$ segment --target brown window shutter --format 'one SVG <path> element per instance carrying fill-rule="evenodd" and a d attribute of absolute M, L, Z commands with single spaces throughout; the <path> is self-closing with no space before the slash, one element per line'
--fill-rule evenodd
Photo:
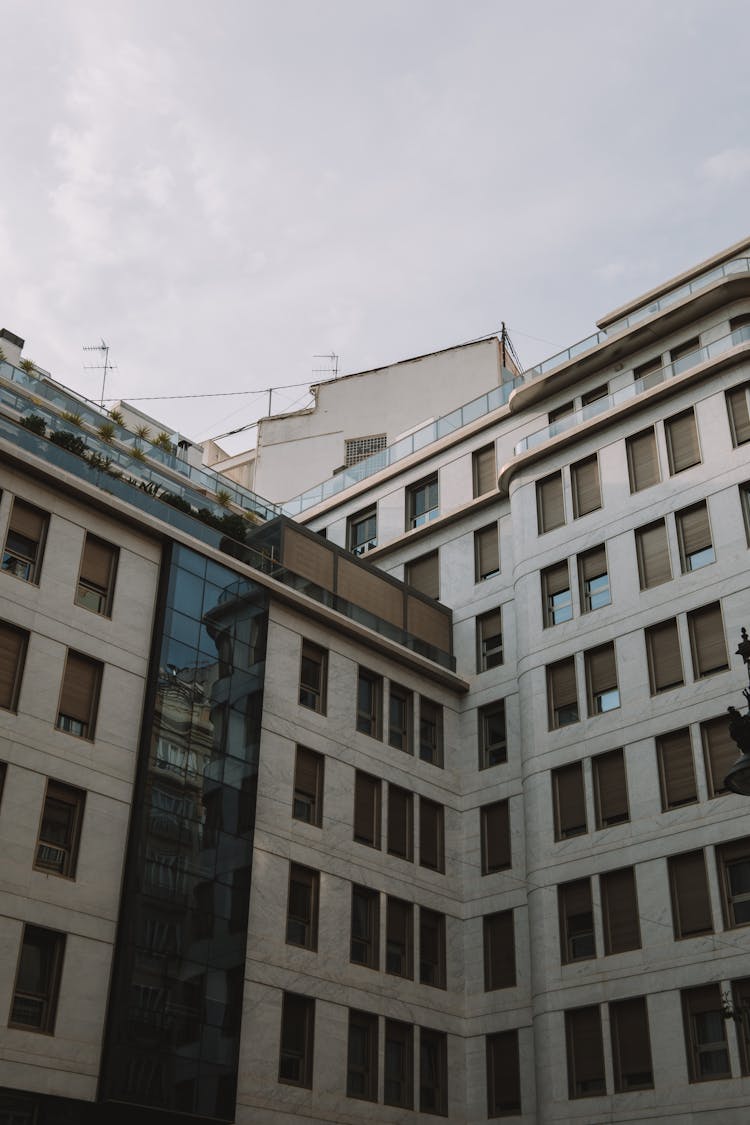
<path fill-rule="evenodd" d="M 562 963 L 595 957 L 595 950 L 590 877 L 558 885 L 558 904 Z M 581 949 L 581 939 L 587 943 Z M 573 945 L 577 938 L 577 946 Z"/>
<path fill-rule="evenodd" d="M 636 540 L 641 590 L 653 587 L 670 580 L 672 577 L 665 520 L 660 520 L 636 531 Z"/>
<path fill-rule="evenodd" d="M 435 551 L 407 564 L 406 573 L 406 582 L 425 595 L 435 599 L 439 599 L 439 553 Z"/>
<path fill-rule="evenodd" d="M 645 997 L 638 997 L 610 1003 L 609 1007 L 615 1082 L 616 1092 L 653 1087 L 653 1075 L 647 1007 Z"/>
<path fill-rule="evenodd" d="M 692 408 L 668 420 L 665 424 L 667 433 L 671 472 L 674 474 L 684 470 L 700 462 L 701 458 L 694 412 Z"/>
<path fill-rule="evenodd" d="M 734 446 L 750 441 L 750 410 L 749 406 L 750 394 L 750 388 L 747 384 L 733 389 L 726 392 L 726 397 Z"/>
<path fill-rule="evenodd" d="M 18 690 L 22 673 L 28 637 L 27 633 L 5 623 L 0 623 L 0 708 L 14 710 L 17 702 Z"/>
<path fill-rule="evenodd" d="M 627 450 L 631 492 L 637 492 L 658 483 L 660 479 L 658 456 L 654 430 L 651 428 L 629 438 L 627 442 Z"/>
<path fill-rule="evenodd" d="M 668 861 L 670 873 L 670 883 L 672 890 L 674 932 L 676 939 L 713 931 L 713 926 L 708 889 L 704 854 L 702 849 L 694 852 L 672 857 Z"/>
<path fill-rule="evenodd" d="M 727 717 L 722 716 L 700 724 L 706 762 L 706 768 L 712 796 L 716 796 L 727 792 L 724 781 L 730 768 L 737 760 L 740 754 L 740 750 L 729 734 Z"/>
<path fill-rule="evenodd" d="M 600 876 L 604 923 L 605 953 L 612 954 L 640 948 L 641 942 L 634 868 L 628 867 Z"/>
<path fill-rule="evenodd" d="M 557 472 L 546 478 L 537 482 L 537 494 L 538 528 L 540 534 L 565 524 L 565 517 L 562 480 L 561 472 Z"/>
<path fill-rule="evenodd" d="M 518 1033 L 516 1029 L 488 1035 L 486 1039 L 488 1107 L 488 1118 L 521 1114 L 521 1096 Z"/>
<path fill-rule="evenodd" d="M 561 839 L 586 832 L 587 828 L 582 766 L 579 761 L 568 766 L 562 767 L 553 772 L 553 796 L 555 808 L 556 838 Z"/>
<path fill-rule="evenodd" d="M 443 845 L 443 806 L 420 796 L 420 865 L 442 872 L 444 866 Z"/>
<path fill-rule="evenodd" d="M 617 689 L 617 682 L 616 663 L 614 647 L 614 642 L 609 643 L 589 651 L 585 654 L 585 660 L 588 671 L 592 696 L 604 692 Z"/>
<path fill-rule="evenodd" d="M 491 915 L 485 916 L 483 925 L 484 931 L 485 977 L 485 991 L 516 986 L 516 970 L 514 940 L 513 911 L 508 910 Z"/>
<path fill-rule="evenodd" d="M 571 470 L 573 489 L 574 515 L 580 517 L 601 507 L 601 498 L 598 463 L 597 455 L 595 455 L 572 465 Z"/>
<path fill-rule="evenodd" d="M 511 866 L 511 847 L 510 836 L 509 803 L 505 800 L 482 807 L 480 811 L 481 826 L 482 868 L 483 873 L 492 873 Z"/>
<path fill-rule="evenodd" d="M 361 842 L 380 848 L 380 781 L 366 774 L 357 771 L 355 782 L 354 821 L 354 838 Z"/>
<path fill-rule="evenodd" d="M 476 576 L 478 580 L 499 570 L 500 568 L 498 531 L 497 524 L 493 524 L 475 533 L 476 565 Z"/>
<path fill-rule="evenodd" d="M 568 563 L 565 559 L 563 562 L 550 567 L 543 571 L 544 589 L 545 595 L 550 597 L 567 590 L 570 588 Z"/>
<path fill-rule="evenodd" d="M 85 656 L 69 651 L 67 657 L 60 702 L 60 714 L 87 725 L 88 738 L 93 737 L 93 715 L 97 700 L 101 674 L 101 665 Z"/>
<path fill-rule="evenodd" d="M 601 576 L 607 573 L 606 549 L 603 545 L 600 547 L 592 549 L 579 556 L 579 564 L 581 580 L 584 583 Z"/>
<path fill-rule="evenodd" d="M 649 628 L 646 633 L 653 693 L 682 685 L 684 681 L 683 676 L 678 634 L 676 620 L 672 619 Z"/>
<path fill-rule="evenodd" d="M 594 758 L 593 764 L 597 813 L 597 827 L 602 828 L 628 820 L 629 814 L 625 765 L 623 751 L 618 749 Z"/>
<path fill-rule="evenodd" d="M 297 747 L 295 775 L 295 787 L 310 795 L 317 794 L 320 765 L 320 755 L 303 747 Z"/>
<path fill-rule="evenodd" d="M 678 522 L 680 530 L 683 552 L 686 557 L 708 546 L 712 542 L 706 502 L 702 502 L 677 514 Z"/>
<path fill-rule="evenodd" d="M 42 539 L 48 518 L 46 514 L 39 510 L 18 500 L 14 499 L 9 526 L 11 530 L 37 543 Z"/>
<path fill-rule="evenodd" d="M 408 791 L 393 785 L 389 785 L 388 792 L 388 851 L 392 854 L 408 859 L 412 858 L 412 795 Z"/>
<path fill-rule="evenodd" d="M 568 1051 L 570 1098 L 576 1098 L 589 1094 L 605 1092 L 605 1078 L 600 1011 L 598 1005 L 566 1011 L 566 1034 Z"/>
<path fill-rule="evenodd" d="M 659 737 L 656 742 L 661 767 L 660 771 L 662 784 L 662 804 L 665 811 L 683 804 L 694 802 L 697 798 L 692 749 L 689 730 L 685 728 Z"/>
<path fill-rule="evenodd" d="M 116 548 L 87 534 L 84 546 L 80 578 L 84 581 L 107 590 L 110 584 L 115 560 L 117 552 Z"/>
<path fill-rule="evenodd" d="M 718 602 L 694 611 L 688 614 L 693 651 L 694 671 L 697 678 L 728 668 L 727 657 L 720 606 Z"/>
<path fill-rule="evenodd" d="M 494 445 L 490 445 L 473 453 L 473 478 L 474 496 L 479 497 L 495 489 L 497 485 L 497 479 L 495 453 Z"/>
<path fill-rule="evenodd" d="M 557 709 L 561 707 L 577 705 L 577 692 L 574 657 L 571 657 L 549 666 L 548 671 L 552 708 Z"/>

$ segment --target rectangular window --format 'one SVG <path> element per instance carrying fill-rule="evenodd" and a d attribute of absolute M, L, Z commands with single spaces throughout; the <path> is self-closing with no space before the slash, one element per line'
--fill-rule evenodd
<path fill-rule="evenodd" d="M 701 732 L 710 797 L 716 797 L 728 792 L 724 782 L 730 767 L 737 761 L 740 751 L 729 733 L 726 715 L 701 723 Z"/>
<path fill-rule="evenodd" d="M 660 470 L 654 429 L 651 427 L 626 439 L 626 448 L 631 494 L 643 490 L 660 482 Z"/>
<path fill-rule="evenodd" d="M 319 827 L 322 826 L 324 781 L 324 755 L 301 746 L 297 746 L 296 751 L 293 802 L 293 817 Z"/>
<path fill-rule="evenodd" d="M 0 708 L 16 712 L 25 662 L 29 633 L 5 622 L 0 622 Z"/>
<path fill-rule="evenodd" d="M 439 553 L 436 549 L 406 564 L 405 571 L 405 582 L 412 587 L 427 596 L 437 600 L 440 596 L 439 563 Z"/>
<path fill-rule="evenodd" d="M 419 702 L 419 755 L 421 760 L 429 762 L 439 767 L 443 768 L 443 711 L 442 706 L 420 695 Z"/>
<path fill-rule="evenodd" d="M 634 382 L 640 383 L 642 390 L 648 390 L 662 382 L 664 377 L 662 373 L 663 369 L 661 357 L 659 356 L 645 362 L 635 367 L 633 372 L 634 378 Z"/>
<path fill-rule="evenodd" d="M 420 1111 L 424 1113 L 443 1116 L 448 1116 L 448 1078 L 447 1055 L 447 1035 L 443 1032 L 422 1027 L 420 1031 Z"/>
<path fill-rule="evenodd" d="M 596 387 L 585 393 L 581 397 L 581 404 L 583 408 L 603 399 L 607 397 L 609 392 L 608 383 Z"/>
<path fill-rule="evenodd" d="M 701 462 L 700 450 L 697 427 L 693 407 L 665 421 L 665 430 L 670 474 L 675 475 Z"/>
<path fill-rule="evenodd" d="M 676 940 L 713 932 L 713 927 L 704 854 L 702 850 L 669 857 L 668 862 L 669 878 L 672 902 L 674 935 Z"/>
<path fill-rule="evenodd" d="M 354 554 L 360 556 L 377 545 L 377 508 L 373 506 L 350 517 L 347 521 L 347 547 Z"/>
<path fill-rule="evenodd" d="M 547 667 L 547 685 L 549 728 L 556 729 L 579 721 L 576 676 L 574 659 L 572 656 Z"/>
<path fill-rule="evenodd" d="M 721 993 L 719 984 L 711 984 L 682 991 L 682 1001 L 685 1039 L 690 1081 L 694 1083 L 732 1077 L 727 1045 Z"/>
<path fill-rule="evenodd" d="M 699 337 L 695 337 L 670 350 L 670 360 L 672 367 L 672 372 L 675 376 L 696 365 L 702 361 L 702 355 L 699 342 Z"/>
<path fill-rule="evenodd" d="M 605 546 L 603 544 L 578 556 L 578 567 L 580 590 L 581 612 L 586 613 L 611 604 L 611 597 Z"/>
<path fill-rule="evenodd" d="M 14 497 L 2 561 L 2 570 L 33 584 L 38 585 L 49 518 L 48 514 Z"/>
<path fill-rule="evenodd" d="M 687 614 L 694 673 L 696 679 L 727 670 L 728 664 L 720 604 L 716 602 L 692 611 Z"/>
<path fill-rule="evenodd" d="M 513 911 L 507 910 L 485 916 L 483 920 L 484 952 L 484 991 L 493 991 L 516 986 L 516 970 L 514 936 Z"/>
<path fill-rule="evenodd" d="M 389 731 L 388 735 L 389 745 L 394 748 L 409 753 L 413 753 L 413 694 L 405 688 L 391 681 L 389 689 Z"/>
<path fill-rule="evenodd" d="M 445 936 L 445 915 L 423 907 L 419 907 L 420 945 L 419 953 L 420 963 L 420 983 L 444 989 L 446 985 Z"/>
<path fill-rule="evenodd" d="M 420 865 L 439 872 L 444 872 L 445 868 L 444 841 L 444 810 L 443 806 L 424 797 L 420 797 L 419 801 L 420 823 L 419 827 Z"/>
<path fill-rule="evenodd" d="M 572 599 L 570 584 L 568 562 L 565 560 L 541 571 L 541 580 L 543 615 L 544 627 L 550 627 L 571 620 L 573 616 Z"/>
<path fill-rule="evenodd" d="M 692 746 L 689 729 L 685 728 L 657 737 L 656 742 L 662 804 L 662 812 L 698 801 L 697 795 Z"/>
<path fill-rule="evenodd" d="M 9 1026 L 28 1030 L 53 1034 L 65 943 L 65 934 L 26 924 L 24 930 L 13 995 Z"/>
<path fill-rule="evenodd" d="M 587 827 L 582 762 L 576 762 L 551 771 L 555 840 L 561 840 L 587 833 Z"/>
<path fill-rule="evenodd" d="M 85 801 L 85 791 L 50 780 L 48 780 L 34 865 L 38 869 L 73 879 L 75 875 Z"/>
<path fill-rule="evenodd" d="M 549 412 L 548 417 L 549 426 L 553 426 L 555 422 L 559 421 L 574 414 L 575 410 L 575 403 L 571 400 L 560 405 Z M 561 428 L 558 432 L 562 432 Z"/>
<path fill-rule="evenodd" d="M 373 1014 L 350 1009 L 349 1018 L 347 1072 L 347 1096 L 368 1101 L 376 1101 L 378 1090 L 378 1017 Z"/>
<path fill-rule="evenodd" d="M 413 1043 L 414 1037 L 412 1024 L 386 1018 L 385 1022 L 384 1093 L 384 1104 L 409 1109 L 413 1109 Z"/>
<path fill-rule="evenodd" d="M 636 886 L 635 871 L 634 867 L 627 867 L 600 875 L 600 879 L 605 955 L 610 955 L 641 948 L 641 943 Z"/>
<path fill-rule="evenodd" d="M 481 859 L 482 875 L 490 874 L 509 868 L 511 864 L 511 849 L 509 804 L 508 800 L 502 800 L 480 807 Z"/>
<path fill-rule="evenodd" d="M 715 557 L 708 514 L 707 503 L 704 501 L 676 513 L 676 521 L 680 551 L 682 572 L 687 573 L 701 568 L 714 562 Z"/>
<path fill-rule="evenodd" d="M 725 392 L 726 402 L 733 445 L 735 447 L 750 441 L 750 383 L 733 388 Z"/>
<path fill-rule="evenodd" d="M 716 847 L 716 856 L 722 895 L 722 903 L 725 928 L 735 928 L 750 924 L 750 838 L 744 838 Z"/>
<path fill-rule="evenodd" d="M 472 453 L 472 461 L 473 495 L 476 498 L 494 490 L 497 486 L 497 474 L 494 444 L 490 444 Z"/>
<path fill-rule="evenodd" d="M 579 518 L 602 507 L 598 462 L 597 454 L 591 456 L 571 465 L 571 478 L 574 518 Z"/>
<path fill-rule="evenodd" d="M 388 853 L 408 861 L 413 861 L 413 795 L 410 791 L 389 783 L 388 790 L 388 826 L 387 847 Z"/>
<path fill-rule="evenodd" d="M 646 997 L 636 997 L 609 1003 L 609 1009 L 615 1091 L 619 1093 L 633 1090 L 653 1088 L 653 1073 Z"/>
<path fill-rule="evenodd" d="M 102 674 L 102 664 L 70 649 L 67 655 L 56 725 L 59 729 L 88 740 L 94 740 L 95 724 Z"/>
<path fill-rule="evenodd" d="M 111 617 L 111 613 L 118 556 L 118 548 L 86 533 L 75 600 L 77 604 L 103 616 Z"/>
<path fill-rule="evenodd" d="M 635 530 L 636 550 L 641 590 L 651 588 L 671 580 L 672 576 L 665 519 L 661 519 Z"/>
<path fill-rule="evenodd" d="M 596 822 L 597 829 L 603 829 L 629 820 L 629 810 L 625 764 L 623 750 L 617 749 L 592 758 Z"/>
<path fill-rule="evenodd" d="M 587 651 L 584 657 L 587 686 L 588 708 L 589 717 L 607 712 L 620 707 L 620 697 L 618 685 L 614 641 Z"/>
<path fill-rule="evenodd" d="M 650 690 L 652 695 L 681 686 L 684 682 L 676 618 L 673 618 L 645 629 L 645 636 L 650 684 Z"/>
<path fill-rule="evenodd" d="M 413 907 L 411 903 L 387 895 L 386 914 L 386 973 L 413 980 Z"/>
<path fill-rule="evenodd" d="M 500 700 L 486 705 L 478 709 L 479 761 L 479 770 L 507 762 L 507 747 L 505 709 L 504 701 Z"/>
<path fill-rule="evenodd" d="M 350 960 L 354 963 L 377 970 L 379 969 L 379 961 L 380 897 L 377 891 L 358 885 L 352 885 Z"/>
<path fill-rule="evenodd" d="M 565 1011 L 565 1019 L 568 1071 L 569 1097 L 573 1099 L 598 1096 L 606 1093 L 606 1087 L 600 1010 L 598 1005 Z"/>
<path fill-rule="evenodd" d="M 536 490 L 538 525 L 538 533 L 542 534 L 565 524 L 565 513 L 563 493 L 562 475 L 559 471 L 536 483 Z"/>
<path fill-rule="evenodd" d="M 503 646 L 501 609 L 499 608 L 476 618 L 477 666 L 477 672 L 482 672 L 503 664 Z"/>
<path fill-rule="evenodd" d="M 406 489 L 406 508 L 407 512 L 406 525 L 407 530 L 421 526 L 439 515 L 439 504 L 438 475 L 434 474 L 411 486 Z"/>
<path fill-rule="evenodd" d="M 486 527 L 474 532 L 475 574 L 475 582 L 482 581 L 500 572 L 498 527 L 496 522 Z"/>
<path fill-rule="evenodd" d="M 520 1063 L 517 1029 L 486 1035 L 487 1094 L 488 1098 L 488 1118 L 521 1115 Z"/>
<path fill-rule="evenodd" d="M 561 949 L 561 960 L 563 964 L 575 961 L 595 958 L 596 954 L 590 879 L 586 878 L 558 885 L 558 897 Z"/>
<path fill-rule="evenodd" d="M 299 699 L 299 704 L 323 715 L 326 711 L 327 665 L 328 655 L 326 651 L 311 643 L 303 640 L 302 645 Z"/>
<path fill-rule="evenodd" d="M 361 771 L 356 771 L 355 778 L 354 807 L 354 841 L 379 849 L 381 845 L 381 784 L 380 780 Z"/>
<path fill-rule="evenodd" d="M 279 1082 L 309 1089 L 312 1089 L 315 1000 L 311 998 L 297 994 L 284 992 L 282 1006 L 280 1045 Z"/>
<path fill-rule="evenodd" d="M 319 893 L 319 872 L 295 863 L 290 863 L 289 877 L 287 919 L 286 928 L 286 943 L 312 950 L 317 950 L 318 909 Z"/>
<path fill-rule="evenodd" d="M 358 673 L 356 729 L 360 732 L 374 738 L 380 739 L 382 735 L 382 690 L 383 684 L 382 677 L 360 666 Z"/>

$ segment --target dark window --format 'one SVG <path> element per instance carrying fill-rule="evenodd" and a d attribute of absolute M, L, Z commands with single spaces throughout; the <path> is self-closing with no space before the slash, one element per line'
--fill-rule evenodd
<path fill-rule="evenodd" d="M 516 986 L 516 970 L 514 936 L 513 911 L 507 910 L 485 916 L 483 920 L 484 954 L 484 983 L 485 991 L 492 991 Z"/>
<path fill-rule="evenodd" d="M 596 829 L 603 829 L 629 820 L 629 810 L 624 755 L 621 748 L 597 756 L 592 759 L 596 820 Z"/>
<path fill-rule="evenodd" d="M 548 413 L 548 420 L 550 427 L 554 427 L 554 423 L 571 416 L 575 413 L 575 406 L 574 401 L 570 400 L 560 405 L 552 410 Z M 554 430 L 554 434 L 562 432 L 568 427 L 561 427 Z"/>
<path fill-rule="evenodd" d="M 284 992 L 283 996 L 281 1020 L 279 1082 L 312 1089 L 314 1035 L 315 1000 L 298 994 Z"/>
<path fill-rule="evenodd" d="M 48 514 L 15 498 L 13 503 L 2 560 L 2 569 L 25 581 L 38 584 L 49 518 Z"/>
<path fill-rule="evenodd" d="M 347 548 L 356 555 L 361 555 L 377 545 L 377 512 L 376 507 L 371 507 L 348 518 L 347 523 Z"/>
<path fill-rule="evenodd" d="M 494 490 L 497 486 L 497 474 L 494 443 L 472 453 L 472 461 L 473 495 L 476 498 Z"/>
<path fill-rule="evenodd" d="M 725 392 L 732 440 L 735 447 L 750 441 L 750 383 L 733 388 Z M 748 326 L 745 326 L 745 334 L 749 333 Z"/>
<path fill-rule="evenodd" d="M 443 711 L 442 706 L 420 695 L 419 704 L 419 755 L 421 760 L 429 762 L 442 768 L 443 764 Z"/>
<path fill-rule="evenodd" d="M 581 396 L 581 403 L 584 408 L 593 403 L 601 400 L 607 397 L 609 392 L 608 384 L 603 384 L 592 389 Z M 593 416 L 590 413 L 587 417 Z"/>
<path fill-rule="evenodd" d="M 322 825 L 324 782 L 324 755 L 301 746 L 297 746 L 296 752 L 293 802 L 293 817 L 319 827 Z"/>
<path fill-rule="evenodd" d="M 16 977 L 9 1026 L 53 1034 L 65 943 L 65 935 L 51 930 L 33 926 L 25 925 Z"/>
<path fill-rule="evenodd" d="M 750 1073 L 750 1022 L 750 978 L 746 977 L 732 982 L 732 999 L 737 1027 L 740 1051 L 741 1073 L 746 1076 Z M 750 339 L 750 326 L 747 333 Z"/>
<path fill-rule="evenodd" d="M 103 616 L 110 616 L 111 612 L 118 555 L 118 548 L 92 536 L 86 533 L 75 600 L 77 604 Z"/>
<path fill-rule="evenodd" d="M 85 800 L 85 792 L 52 780 L 48 781 L 34 865 L 39 869 L 71 878 L 75 876 Z"/>
<path fill-rule="evenodd" d="M 480 807 L 481 857 L 483 875 L 494 873 L 505 869 L 511 866 L 511 851 L 509 805 L 508 800 L 503 800 Z"/>
<path fill-rule="evenodd" d="M 374 969 L 379 969 L 379 942 L 380 914 L 379 909 L 380 897 L 377 891 L 358 885 L 352 885 L 352 892 L 350 961 Z"/>
<path fill-rule="evenodd" d="M 596 957 L 590 880 L 589 877 L 558 885 L 558 898 L 562 964 Z"/>
<path fill-rule="evenodd" d="M 409 753 L 413 753 L 413 696 L 411 692 L 397 684 L 391 682 L 389 689 L 389 728 L 388 735 L 389 745 L 394 748 Z"/>
<path fill-rule="evenodd" d="M 446 988 L 445 931 L 445 915 L 420 906 L 419 911 L 420 941 L 419 956 L 419 977 L 420 983 L 440 988 Z"/>
<path fill-rule="evenodd" d="M 573 615 L 572 598 L 570 584 L 568 562 L 564 560 L 559 563 L 545 569 L 541 573 L 543 619 L 544 627 L 550 627 L 572 619 Z"/>
<path fill-rule="evenodd" d="M 725 928 L 734 928 L 750 924 L 750 838 L 743 838 L 717 847 L 716 856 L 722 894 L 722 904 Z"/>
<path fill-rule="evenodd" d="M 448 1116 L 448 1078 L 447 1055 L 447 1038 L 446 1033 L 422 1027 L 420 1031 L 420 1111 L 424 1113 L 444 1116 Z"/>
<path fill-rule="evenodd" d="M 662 361 L 660 356 L 647 361 L 644 363 L 635 367 L 633 373 L 635 382 L 640 383 L 640 390 L 649 390 L 664 380 Z"/>
<path fill-rule="evenodd" d="M 347 1093 L 349 1097 L 372 1101 L 377 1101 L 378 1083 L 378 1019 L 376 1015 L 360 1011 L 350 1010 L 349 1017 L 347 1081 Z"/>
<path fill-rule="evenodd" d="M 327 652 L 307 641 L 303 641 L 302 648 L 299 699 L 299 704 L 324 715 L 326 711 Z"/>
<path fill-rule="evenodd" d="M 737 760 L 739 753 L 738 747 L 729 734 L 727 719 L 725 715 L 701 723 L 701 731 L 710 798 L 726 793 L 725 779 L 730 768 Z"/>
<path fill-rule="evenodd" d="M 58 729 L 88 740 L 94 740 L 96 715 L 102 675 L 102 665 L 98 662 L 69 649 L 67 656 L 62 685 L 57 722 Z"/>
<path fill-rule="evenodd" d="M 597 454 L 594 455 L 571 465 L 571 480 L 574 518 L 579 518 L 602 507 Z"/>
<path fill-rule="evenodd" d="M 627 867 L 600 875 L 600 887 L 602 906 L 605 954 L 609 955 L 641 948 L 641 943 L 635 874 L 634 867 Z"/>
<path fill-rule="evenodd" d="M 657 737 L 656 742 L 662 804 L 662 812 L 698 801 L 697 794 L 692 747 L 689 729 L 685 728 Z"/>
<path fill-rule="evenodd" d="M 388 824 L 387 847 L 388 853 L 408 861 L 413 860 L 413 794 L 409 791 L 389 783 L 388 790 Z"/>
<path fill-rule="evenodd" d="M 584 654 L 589 716 L 595 716 L 620 707 L 620 696 L 618 686 L 614 643 L 610 642 L 595 649 L 589 650 Z"/>
<path fill-rule="evenodd" d="M 673 915 L 673 924 L 675 940 L 713 932 L 713 927 L 704 855 L 702 849 L 692 852 L 670 857 L 668 863 Z"/>
<path fill-rule="evenodd" d="M 479 759 L 479 770 L 484 769 L 507 762 L 507 750 L 505 708 L 504 701 L 499 700 L 478 709 Z"/>
<path fill-rule="evenodd" d="M 486 527 L 475 531 L 474 536 L 475 564 L 475 580 L 478 582 L 497 574 L 500 570 L 498 527 L 496 522 Z"/>
<path fill-rule="evenodd" d="M 565 524 L 565 512 L 563 495 L 562 476 L 559 471 L 537 482 L 536 487 L 538 526 L 539 535 L 547 532 Z"/>
<path fill-rule="evenodd" d="M 572 656 L 547 667 L 547 684 L 549 723 L 549 729 L 556 729 L 579 721 L 576 676 L 574 659 Z"/>
<path fill-rule="evenodd" d="M 626 447 L 631 494 L 637 492 L 659 483 L 660 479 L 659 463 L 655 436 L 653 428 L 649 428 L 627 439 Z"/>
<path fill-rule="evenodd" d="M 517 1029 L 491 1034 L 486 1037 L 487 1087 L 488 1103 L 488 1118 L 520 1115 L 522 1111 L 520 1084 L 520 1065 Z"/>
<path fill-rule="evenodd" d="M 581 612 L 586 613 L 611 604 L 611 595 L 605 546 L 601 545 L 578 556 L 578 567 L 580 590 Z"/>
<path fill-rule="evenodd" d="M 717 602 L 689 612 L 687 616 L 695 678 L 701 678 L 728 669 L 728 663 L 720 604 Z"/>
<path fill-rule="evenodd" d="M 14 712 L 17 707 L 28 642 L 28 632 L 4 622 L 0 622 L 0 708 Z"/>
<path fill-rule="evenodd" d="M 632 1090 L 653 1088 L 653 1073 L 646 997 L 637 997 L 609 1003 L 609 1008 L 615 1091 L 619 1093 Z"/>
<path fill-rule="evenodd" d="M 439 552 L 435 550 L 406 564 L 405 571 L 405 582 L 427 596 L 436 599 L 440 597 L 439 562 Z"/>
<path fill-rule="evenodd" d="M 587 825 L 582 762 L 575 762 L 552 771 L 552 791 L 555 840 L 561 840 L 586 833 Z"/>
<path fill-rule="evenodd" d="M 704 501 L 676 513 L 676 523 L 680 548 L 681 565 L 683 573 L 694 571 L 714 562 L 715 557 L 708 514 L 707 503 Z"/>
<path fill-rule="evenodd" d="M 645 636 L 651 693 L 652 695 L 681 686 L 684 682 L 677 625 L 676 619 L 673 618 L 645 629 Z"/>
<path fill-rule="evenodd" d="M 407 531 L 420 526 L 439 515 L 438 475 L 435 474 L 406 489 L 406 508 L 407 512 L 406 525 Z"/>
<path fill-rule="evenodd" d="M 419 860 L 421 866 L 444 873 L 445 867 L 444 842 L 444 810 L 443 806 L 424 797 L 420 797 L 419 802 L 420 821 L 419 832 L 420 855 Z"/>
<path fill-rule="evenodd" d="M 413 1109 L 413 1025 L 396 1020 L 385 1019 L 385 1051 L 384 1104 L 409 1109 Z"/>
<path fill-rule="evenodd" d="M 690 1082 L 701 1082 L 731 1077 L 721 993 L 719 984 L 711 984 L 700 987 L 684 990 L 682 995 L 684 1030 Z"/>
<path fill-rule="evenodd" d="M 606 1088 L 600 1010 L 598 1005 L 565 1011 L 565 1020 L 568 1068 L 569 1097 L 573 1099 L 598 1096 L 606 1093 Z"/>
<path fill-rule="evenodd" d="M 699 337 L 694 337 L 687 341 L 670 350 L 670 358 L 673 375 L 677 375 L 700 363 L 703 359 L 703 355 L 699 344 Z"/>
<path fill-rule="evenodd" d="M 670 474 L 674 475 L 687 469 L 701 462 L 700 448 L 694 410 L 691 408 L 665 421 L 665 428 Z"/>
<path fill-rule="evenodd" d="M 386 906 L 386 972 L 395 975 L 409 979 L 413 979 L 413 904 L 400 899 L 388 896 Z"/>
<path fill-rule="evenodd" d="M 358 674 L 357 705 L 356 728 L 360 732 L 378 739 L 382 737 L 382 677 L 360 667 Z"/>
<path fill-rule="evenodd" d="M 499 608 L 476 618 L 477 666 L 477 671 L 482 672 L 503 664 L 503 644 L 501 610 Z"/>
<path fill-rule="evenodd" d="M 360 771 L 356 771 L 355 778 L 354 807 L 354 841 L 379 849 L 381 845 L 381 784 L 380 780 Z"/>
<path fill-rule="evenodd" d="M 671 580 L 672 576 L 665 520 L 661 519 L 638 529 L 635 533 L 640 585 L 641 589 L 651 588 Z"/>
<path fill-rule="evenodd" d="M 319 886 L 319 872 L 298 864 L 290 863 L 286 931 L 286 942 L 311 950 L 317 950 Z"/>

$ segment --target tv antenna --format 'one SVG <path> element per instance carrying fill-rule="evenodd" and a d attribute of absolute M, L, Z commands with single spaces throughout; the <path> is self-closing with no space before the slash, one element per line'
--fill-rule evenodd
<path fill-rule="evenodd" d="M 107 375 L 109 371 L 118 369 L 114 365 L 109 362 L 109 344 L 108 346 L 102 338 L 100 345 L 83 346 L 82 350 L 86 352 L 100 352 L 104 363 L 92 365 L 84 365 L 84 370 L 101 370 L 103 374 L 100 407 L 104 409 L 104 395 Z"/>
<path fill-rule="evenodd" d="M 334 379 L 338 379 L 338 373 L 339 357 L 336 353 L 332 352 L 328 354 L 317 354 L 312 357 L 316 358 L 324 359 L 329 361 L 329 365 L 318 368 L 313 368 L 312 374 L 317 375 L 324 375 Z"/>

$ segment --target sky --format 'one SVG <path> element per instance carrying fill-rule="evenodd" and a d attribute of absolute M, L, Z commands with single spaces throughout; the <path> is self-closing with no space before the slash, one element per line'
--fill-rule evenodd
<path fill-rule="evenodd" d="M 3 37 L 0 221 L 0 325 L 26 339 L 25 354 L 60 381 L 96 400 L 101 393 L 100 355 L 81 350 L 106 340 L 113 365 L 105 396 L 129 401 L 198 441 L 255 421 L 271 406 L 274 412 L 300 408 L 330 362 L 314 356 L 336 353 L 340 375 L 368 369 L 494 333 L 504 321 L 524 365 L 530 365 L 591 333 L 602 314 L 750 233 L 750 66 L 750 5 L 744 0 L 290 0 L 96 0 L 0 0 Z M 221 443 L 234 453 L 255 443 L 251 430 Z"/>

